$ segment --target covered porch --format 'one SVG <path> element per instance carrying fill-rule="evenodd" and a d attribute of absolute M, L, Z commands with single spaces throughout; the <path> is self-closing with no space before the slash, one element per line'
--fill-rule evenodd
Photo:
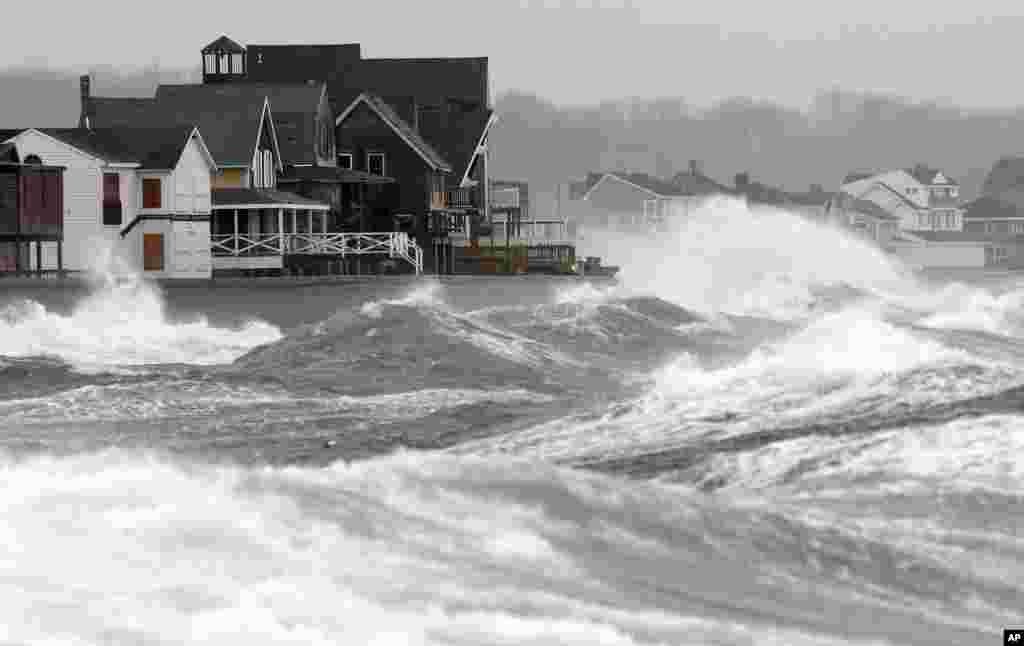
<path fill-rule="evenodd" d="M 294 194 L 268 189 L 232 189 L 212 190 L 211 247 L 214 269 L 283 269 L 285 256 L 297 253 L 306 253 L 319 237 L 328 232 L 329 205 Z"/>
<path fill-rule="evenodd" d="M 289 269 L 303 273 L 351 273 L 346 260 L 359 261 L 365 256 L 380 256 L 392 260 L 404 260 L 417 275 L 423 268 L 422 251 L 407 234 L 399 232 L 341 232 L 331 229 L 329 224 L 330 206 L 318 201 L 282 191 L 259 189 L 216 189 L 213 194 L 210 240 L 213 269 L 221 272 L 235 270 L 245 272 L 282 271 Z"/>
<path fill-rule="evenodd" d="M 382 191 L 396 183 L 394 178 L 344 168 L 316 166 L 288 166 L 278 180 L 278 184 L 307 199 L 317 200 L 330 206 L 329 231 L 334 232 L 382 232 L 380 226 L 374 226 L 374 211 L 381 201 Z"/>

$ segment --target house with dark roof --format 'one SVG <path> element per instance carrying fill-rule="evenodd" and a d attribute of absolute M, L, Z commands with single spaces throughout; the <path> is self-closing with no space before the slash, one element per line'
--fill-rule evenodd
<path fill-rule="evenodd" d="M 370 101 L 387 117 L 385 124 L 420 160 L 427 151 L 427 167 L 442 175 L 440 185 L 433 176 L 426 178 L 418 165 L 402 160 L 383 158 L 383 167 L 393 169 L 394 186 L 371 189 L 376 198 L 359 217 L 381 225 L 386 223 L 418 232 L 418 238 L 422 246 L 430 247 L 435 239 L 466 236 L 469 221 L 488 218 L 488 135 L 496 119 L 490 104 L 488 58 L 363 58 L 359 44 L 246 45 L 221 41 L 219 47 L 226 50 L 244 49 L 245 67 L 229 67 L 231 74 L 224 76 L 224 61 L 204 54 L 204 79 L 217 84 L 229 82 L 237 84 L 326 83 L 328 99 L 335 115 L 334 132 L 339 167 L 375 174 L 381 167 L 381 151 L 373 151 L 372 160 L 365 151 L 344 148 L 354 127 L 349 119 L 353 109 Z M 429 196 L 413 203 L 412 194 Z M 411 175 L 403 175 L 407 166 Z"/>
<path fill-rule="evenodd" d="M 277 174 L 283 167 L 280 144 L 269 99 L 264 91 L 238 91 L 231 88 L 221 92 L 221 86 L 191 86 L 199 89 L 194 92 L 177 86 L 157 92 L 157 96 L 148 99 L 95 97 L 90 94 L 90 78 L 84 75 L 81 79 L 81 124 L 87 129 L 129 128 L 134 129 L 150 129 L 178 125 L 195 125 L 199 127 L 217 166 L 213 182 L 214 188 L 275 188 Z"/>
<path fill-rule="evenodd" d="M 116 260 L 112 269 L 127 268 L 157 278 L 202 278 L 211 276 L 210 233 L 211 196 L 210 177 L 217 167 L 199 129 L 192 124 L 161 128 L 69 129 L 25 129 L 9 139 L 22 159 L 65 167 L 62 201 L 63 211 L 63 259 L 43 258 L 43 265 L 63 264 L 68 271 L 106 270 L 105 254 Z"/>

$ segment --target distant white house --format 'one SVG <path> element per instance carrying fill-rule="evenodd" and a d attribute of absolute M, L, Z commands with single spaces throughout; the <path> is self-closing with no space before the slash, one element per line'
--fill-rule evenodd
<path fill-rule="evenodd" d="M 857 199 L 866 200 L 876 203 L 889 213 L 899 218 L 901 229 L 905 231 L 963 231 L 963 209 L 959 207 L 960 200 L 959 183 L 940 171 L 921 165 L 908 169 L 898 169 L 880 173 L 854 174 L 847 177 L 839 190 Z"/>
<path fill-rule="evenodd" d="M 210 227 L 211 200 L 210 177 L 217 167 L 197 127 L 178 127 L 164 129 L 26 129 L 9 139 L 24 159 L 34 155 L 41 163 L 65 166 L 64 229 L 64 269 L 71 271 L 90 270 L 102 248 L 112 249 L 133 268 L 155 278 L 205 278 L 211 276 Z M 43 267 L 56 266 L 55 253 L 45 249 Z"/>

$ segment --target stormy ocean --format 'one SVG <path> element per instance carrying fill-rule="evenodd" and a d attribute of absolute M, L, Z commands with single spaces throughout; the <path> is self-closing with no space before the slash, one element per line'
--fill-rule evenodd
<path fill-rule="evenodd" d="M 1002 629 L 1024 622 L 1024 278 L 926 279 L 863 242 L 783 212 L 755 212 L 728 201 L 710 203 L 671 235 L 655 240 L 609 239 L 602 255 L 622 268 L 618 283 L 530 278 L 393 281 L 271 288 L 158 288 L 140 279 L 117 280 L 100 273 L 87 291 L 4 289 L 0 301 L 0 644 L 56 645 L 161 644 L 700 645 L 968 645 L 1000 643 Z"/>

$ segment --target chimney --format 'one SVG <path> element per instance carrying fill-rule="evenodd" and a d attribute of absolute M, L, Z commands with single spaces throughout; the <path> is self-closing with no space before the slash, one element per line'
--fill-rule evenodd
<path fill-rule="evenodd" d="M 92 111 L 90 87 L 90 75 L 82 75 L 80 78 L 80 113 L 79 128 L 91 128 L 90 118 Z"/>
<path fill-rule="evenodd" d="M 689 160 L 689 171 L 691 175 L 696 176 L 700 174 L 700 166 L 698 160 Z"/>

